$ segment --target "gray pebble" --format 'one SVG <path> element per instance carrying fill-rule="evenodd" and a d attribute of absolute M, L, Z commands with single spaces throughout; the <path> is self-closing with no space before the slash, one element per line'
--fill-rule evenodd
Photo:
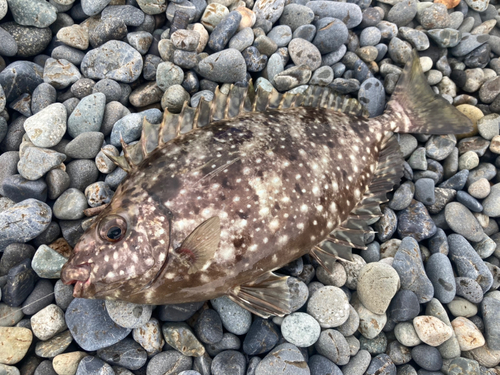
<path fill-rule="evenodd" d="M 251 315 L 249 311 L 244 309 L 232 301 L 227 297 L 220 297 L 210 301 L 214 308 L 219 314 L 224 326 L 228 331 L 237 335 L 241 335 L 246 333 L 249 329 L 251 324 Z"/>
<path fill-rule="evenodd" d="M 453 269 L 447 255 L 440 253 L 435 253 L 430 256 L 426 264 L 425 269 L 428 276 L 434 287 L 434 295 L 441 303 L 446 304 L 450 302 L 454 299 L 456 292 L 456 285 L 453 272 Z"/>
<path fill-rule="evenodd" d="M 244 58 L 238 50 L 234 49 L 227 49 L 222 51 L 214 53 L 200 61 L 198 66 L 199 74 L 205 78 L 218 82 L 225 83 L 231 83 L 244 80 L 246 76 L 246 64 Z"/>
<path fill-rule="evenodd" d="M 54 204 L 53 209 L 54 216 L 59 219 L 64 220 L 75 220 L 80 219 L 84 217 L 83 211 L 88 208 L 86 199 L 84 194 L 79 190 L 74 188 L 70 188 L 57 198 Z"/>
<path fill-rule="evenodd" d="M 106 102 L 106 96 L 101 93 L 95 93 L 83 98 L 68 118 L 68 133 L 71 137 L 75 138 L 79 135 L 86 132 L 97 132 L 100 130 L 103 119 Z"/>

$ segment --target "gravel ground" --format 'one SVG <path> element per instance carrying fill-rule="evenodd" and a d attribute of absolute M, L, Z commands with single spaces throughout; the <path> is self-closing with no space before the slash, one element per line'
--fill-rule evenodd
<path fill-rule="evenodd" d="M 383 0 L 353 0 L 349 2 L 295 0 L 179 0 L 0 0 L 0 374 L 71 375 L 75 374 L 290 375 L 429 375 L 500 374 L 500 230 L 496 218 L 500 216 L 500 74 L 499 0 Z M 401 135 L 399 141 L 406 160 L 404 177 L 383 207 L 383 217 L 372 226 L 377 233 L 367 238 L 368 251 L 357 251 L 352 262 L 338 261 L 331 275 L 306 256 L 278 271 L 291 276 L 293 313 L 283 318 L 260 319 L 224 297 L 205 302 L 178 305 L 152 306 L 72 298 L 72 287 L 60 283 L 60 269 L 89 222 L 83 210 L 107 204 L 125 174 L 100 151 L 102 147 L 118 156 L 121 150 L 120 134 L 127 143 L 139 140 L 143 119 L 159 124 L 164 109 L 177 114 L 185 101 L 196 107 L 201 97 L 211 101 L 216 87 L 249 80 L 266 90 L 301 92 L 310 85 L 325 86 L 358 99 L 373 117 L 381 113 L 413 48 L 418 51 L 423 71 L 434 89 L 474 122 L 474 132 L 458 136 Z"/>

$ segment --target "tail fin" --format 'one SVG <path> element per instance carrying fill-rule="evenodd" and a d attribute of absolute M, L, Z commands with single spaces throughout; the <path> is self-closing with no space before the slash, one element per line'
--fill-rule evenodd
<path fill-rule="evenodd" d="M 429 85 L 422 71 L 417 52 L 413 50 L 412 57 L 412 61 L 407 63 L 399 79 L 398 83 L 390 100 L 387 105 L 387 114 L 390 120 L 392 131 L 396 132 L 405 133 L 442 134 L 460 134 L 472 131 L 473 125 L 469 119 L 443 98 L 439 95 L 435 94 Z"/>

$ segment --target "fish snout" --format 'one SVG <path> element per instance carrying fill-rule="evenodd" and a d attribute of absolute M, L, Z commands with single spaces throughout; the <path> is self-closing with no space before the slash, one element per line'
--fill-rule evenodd
<path fill-rule="evenodd" d="M 73 284 L 79 281 L 83 282 L 87 281 L 90 277 L 91 267 L 89 263 L 76 266 L 71 265 L 68 261 L 63 267 L 61 271 L 61 279 L 64 284 L 69 285 Z"/>

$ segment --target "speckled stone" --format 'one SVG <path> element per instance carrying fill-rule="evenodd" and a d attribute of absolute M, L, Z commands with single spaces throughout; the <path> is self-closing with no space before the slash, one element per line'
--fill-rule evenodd
<path fill-rule="evenodd" d="M 192 367 L 192 357 L 185 356 L 175 350 L 169 350 L 156 354 L 148 363 L 146 373 L 149 375 L 159 375 L 172 374 L 179 373 L 186 370 L 190 370 Z"/>
<path fill-rule="evenodd" d="M 363 305 L 375 314 L 381 314 L 385 313 L 392 299 L 398 290 L 400 282 L 400 278 L 394 268 L 389 265 L 378 262 L 370 263 L 363 267 L 359 274 L 357 286 L 358 296 Z"/>
<path fill-rule="evenodd" d="M 210 301 L 213 307 L 219 314 L 223 324 L 226 330 L 237 335 L 241 335 L 247 333 L 252 322 L 251 317 L 251 313 L 238 305 L 227 297 L 220 297 Z"/>
<path fill-rule="evenodd" d="M 120 366 L 132 370 L 136 370 L 142 367 L 147 362 L 147 352 L 136 342 L 129 338 L 125 338 L 125 339 L 115 344 L 97 351 L 97 356 L 109 364 L 115 366 Z"/>
<path fill-rule="evenodd" d="M 413 291 L 417 296 L 420 303 L 424 303 L 430 301 L 434 294 L 434 289 L 432 284 L 425 272 L 421 253 L 419 247 L 418 242 L 414 239 L 410 237 L 404 237 L 396 254 L 392 265 L 399 275 L 401 282 L 401 288 Z"/>
<path fill-rule="evenodd" d="M 311 374 L 303 355 L 297 347 L 289 343 L 285 343 L 278 346 L 271 351 L 257 366 L 255 371 L 255 375 L 272 375 L 280 372 L 285 374 L 294 372 L 293 373 L 297 375 L 304 375 Z"/>
<path fill-rule="evenodd" d="M 81 64 L 81 71 L 85 77 L 95 79 L 101 79 L 108 78 L 120 82 L 129 83 L 135 81 L 141 74 L 143 66 L 143 60 L 141 54 L 131 46 L 123 42 L 115 40 L 111 40 L 99 47 L 88 52 L 85 56 Z"/>
<path fill-rule="evenodd" d="M 450 253 L 450 260 L 455 264 L 459 276 L 470 278 L 477 281 L 485 293 L 490 288 L 493 282 L 493 276 L 482 260 L 470 244 L 463 236 L 456 234 L 451 234 L 448 238 Z"/>
<path fill-rule="evenodd" d="M 120 301 L 105 301 L 106 309 L 110 317 L 115 323 L 124 328 L 128 328 L 133 329 L 142 326 L 148 322 L 152 313 L 152 307 L 149 305 L 143 305 Z"/>
<path fill-rule="evenodd" d="M 67 112 L 65 106 L 59 103 L 53 103 L 26 119 L 23 126 L 31 142 L 38 147 L 52 147 L 58 144 L 66 132 Z"/>
<path fill-rule="evenodd" d="M 39 277 L 46 279 L 56 279 L 60 278 L 60 272 L 63 266 L 66 262 L 67 258 L 61 255 L 46 245 L 41 245 L 37 250 L 33 258 L 32 263 L 32 267 Z"/>
<path fill-rule="evenodd" d="M 398 232 L 401 237 L 409 236 L 414 238 L 418 241 L 432 237 L 436 233 L 437 227 L 430 217 L 428 211 L 422 203 L 415 200 L 412 200 L 411 204 L 405 209 L 398 212 Z"/>
<path fill-rule="evenodd" d="M 315 318 L 320 324 L 322 328 L 330 328 L 339 326 L 346 322 L 349 316 L 349 302 L 346 295 L 340 288 L 333 286 L 325 286 L 314 293 L 309 300 L 307 306 L 307 312 Z"/>
<path fill-rule="evenodd" d="M 31 240 L 36 237 L 48 227 L 51 221 L 52 211 L 48 205 L 34 199 L 27 199 L 1 212 L 0 213 L 0 249 L 4 249 L 8 245 L 15 242 L 26 242 Z"/>
<path fill-rule="evenodd" d="M 68 133 L 71 137 L 75 138 L 79 135 L 86 132 L 97 132 L 100 130 L 104 114 L 106 102 L 106 96 L 101 93 L 95 93 L 82 98 L 81 100 L 69 116 L 67 125 L 68 129 Z"/>

